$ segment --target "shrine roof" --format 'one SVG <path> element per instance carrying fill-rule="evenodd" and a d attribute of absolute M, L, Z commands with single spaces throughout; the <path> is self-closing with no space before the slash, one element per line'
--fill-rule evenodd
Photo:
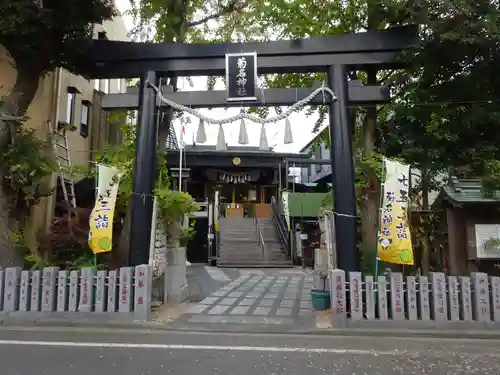
<path fill-rule="evenodd" d="M 290 153 L 279 153 L 271 150 L 267 151 L 260 150 L 256 147 L 228 146 L 227 151 L 219 151 L 215 149 L 215 146 L 199 145 L 184 147 L 183 154 L 183 163 L 185 168 L 194 168 L 198 167 L 209 168 L 232 167 L 241 168 L 269 168 L 278 169 L 280 164 L 284 165 L 287 158 L 300 158 L 308 161 L 309 155 Z M 175 168 L 179 163 L 179 150 L 167 150 L 167 161 L 168 165 Z"/>
<path fill-rule="evenodd" d="M 496 191 L 490 194 L 486 193 L 480 180 L 476 179 L 459 179 L 455 177 L 451 177 L 447 185 L 442 188 L 438 197 L 433 205 L 440 205 L 444 200 L 454 205 L 473 204 L 500 204 L 500 191 Z"/>
<path fill-rule="evenodd" d="M 216 150 L 216 145 L 186 145 L 183 150 L 186 154 L 199 155 L 222 155 L 235 157 L 236 156 L 266 157 L 277 158 L 295 158 L 308 159 L 311 157 L 307 154 L 295 153 L 285 153 L 275 152 L 272 147 L 268 150 L 262 150 L 254 146 L 227 146 L 227 150 L 223 151 Z M 168 153 L 178 154 L 179 150 L 169 150 Z"/>

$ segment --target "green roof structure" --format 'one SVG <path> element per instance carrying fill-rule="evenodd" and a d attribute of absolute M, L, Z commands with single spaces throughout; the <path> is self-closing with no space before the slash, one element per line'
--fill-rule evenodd
<path fill-rule="evenodd" d="M 295 193 L 289 192 L 288 199 L 290 217 L 317 217 L 324 201 L 327 195 L 332 193 Z"/>

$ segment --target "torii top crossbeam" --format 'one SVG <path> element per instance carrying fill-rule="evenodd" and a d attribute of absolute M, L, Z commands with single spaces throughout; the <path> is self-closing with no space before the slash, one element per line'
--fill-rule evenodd
<path fill-rule="evenodd" d="M 417 40 L 418 27 L 412 25 L 362 33 L 315 37 L 304 39 L 267 42 L 198 44 L 175 44 L 143 43 L 101 40 L 96 40 L 81 61 L 78 73 L 89 78 L 135 78 L 147 71 L 156 71 L 159 75 L 178 76 L 200 76 L 223 75 L 225 71 L 225 57 L 226 53 L 249 52 L 256 52 L 259 57 L 258 74 L 326 71 L 326 67 L 335 64 L 341 64 L 353 69 L 362 69 L 375 64 L 381 69 L 402 66 L 396 60 L 397 53 L 414 45 Z"/>

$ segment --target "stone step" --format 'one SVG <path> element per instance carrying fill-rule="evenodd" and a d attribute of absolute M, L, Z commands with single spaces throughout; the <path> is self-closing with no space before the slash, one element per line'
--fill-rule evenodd
<path fill-rule="evenodd" d="M 221 253 L 219 257 L 220 258 L 229 259 L 227 258 L 236 259 L 263 259 L 264 257 L 265 256 L 261 253 L 243 254 L 228 254 L 230 253 L 223 254 Z M 266 258 L 271 259 L 286 259 L 286 258 L 285 254 L 277 253 L 272 254 L 268 253 L 267 252 Z"/>
<path fill-rule="evenodd" d="M 218 258 L 223 261 L 287 261 L 288 259 L 284 256 L 279 255 L 277 256 L 271 256 L 263 257 L 261 254 L 254 256 L 238 257 L 240 256 L 224 256 L 222 255 Z"/>
<path fill-rule="evenodd" d="M 219 268 L 293 268 L 292 262 L 288 260 L 278 261 L 270 261 L 266 260 L 258 261 L 225 261 L 221 259 L 216 263 Z"/>

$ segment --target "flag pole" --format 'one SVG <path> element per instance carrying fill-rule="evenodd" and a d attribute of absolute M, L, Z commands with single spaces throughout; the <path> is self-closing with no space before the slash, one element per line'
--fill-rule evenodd
<path fill-rule="evenodd" d="M 184 146 L 183 142 L 184 136 L 184 125 L 181 125 L 180 140 L 179 159 L 179 179 L 178 183 L 179 183 L 178 191 L 181 192 L 182 190 L 182 170 L 183 154 L 183 150 Z"/>
<path fill-rule="evenodd" d="M 382 209 L 384 193 L 385 182 L 386 174 L 386 170 L 385 159 L 383 159 L 382 164 L 382 171 L 380 181 L 380 189 L 379 206 L 378 211 L 377 230 L 377 234 L 375 264 L 375 282 L 378 278 L 379 272 L 379 253 L 378 253 L 380 237 L 380 230 L 382 215 Z"/>

